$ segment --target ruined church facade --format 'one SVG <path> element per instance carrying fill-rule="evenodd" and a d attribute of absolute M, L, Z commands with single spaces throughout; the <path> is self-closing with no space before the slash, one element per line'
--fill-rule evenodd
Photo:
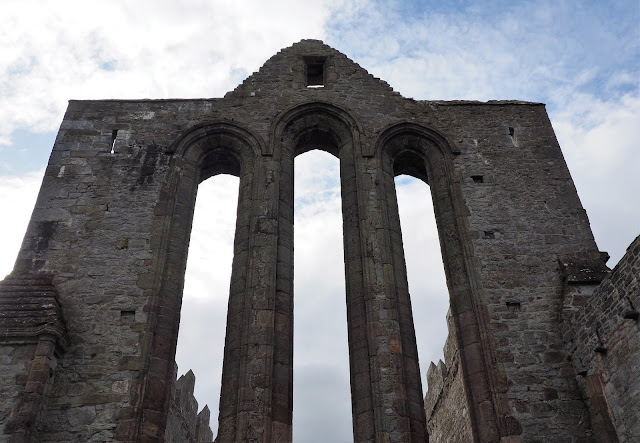
<path fill-rule="evenodd" d="M 404 98 L 336 50 L 314 40 L 304 40 L 274 55 L 262 68 L 221 99 L 71 101 L 60 128 L 28 229 L 12 273 L 0 283 L 0 438 L 16 442 L 81 441 L 162 441 L 180 433 L 175 423 L 192 423 L 184 428 L 192 441 L 208 441 L 205 417 L 179 416 L 191 407 L 192 383 L 187 379 L 176 387 L 174 360 L 189 239 L 198 183 L 218 173 L 240 177 L 233 264 L 229 297 L 217 441 L 291 441 L 293 405 L 293 162 L 295 155 L 319 148 L 340 159 L 353 433 L 356 442 L 463 441 L 493 442 L 582 441 L 632 441 L 640 432 L 640 336 L 638 323 L 640 242 L 637 238 L 613 273 L 605 266 L 606 254 L 599 252 L 543 104 L 513 101 L 417 101 Z M 450 333 L 443 362 L 429 367 L 429 392 L 425 403 L 414 330 L 422 315 L 411 308 L 393 177 L 407 174 L 428 183 L 434 206 L 450 300 Z"/>

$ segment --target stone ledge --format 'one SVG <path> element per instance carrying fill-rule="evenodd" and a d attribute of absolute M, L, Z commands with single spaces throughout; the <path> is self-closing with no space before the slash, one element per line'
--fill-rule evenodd
<path fill-rule="evenodd" d="M 56 344 L 60 351 L 64 351 L 68 345 L 67 330 L 57 292 L 54 287 L 50 276 L 39 274 L 9 274 L 0 284 L 0 343 L 5 344 L 37 343 L 40 337 L 47 335 L 55 337 Z"/>
<path fill-rule="evenodd" d="M 579 253 L 558 257 L 558 260 L 563 271 L 567 284 L 598 284 L 604 280 L 611 272 L 606 265 L 609 255 L 603 251 L 599 253 Z"/>

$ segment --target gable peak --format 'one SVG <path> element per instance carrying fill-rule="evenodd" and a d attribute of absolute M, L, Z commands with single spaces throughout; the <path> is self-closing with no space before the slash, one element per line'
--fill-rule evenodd
<path fill-rule="evenodd" d="M 266 61 L 261 68 L 246 79 L 237 87 L 224 96 L 227 98 L 253 97 L 275 92 L 281 93 L 286 90 L 293 91 L 303 90 L 309 88 L 321 88 L 329 90 L 334 90 L 346 87 L 347 83 L 375 91 L 393 93 L 393 89 L 385 82 L 371 75 L 367 71 L 344 54 L 319 40 L 313 39 L 304 39 L 281 50 Z"/>

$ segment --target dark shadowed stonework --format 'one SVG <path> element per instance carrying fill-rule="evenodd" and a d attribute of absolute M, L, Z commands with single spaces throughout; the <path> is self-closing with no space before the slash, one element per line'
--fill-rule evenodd
<path fill-rule="evenodd" d="M 176 380 L 172 387 L 172 395 L 167 424 L 165 431 L 164 440 L 167 443 L 200 442 L 209 442 L 213 441 L 213 435 L 209 425 L 210 417 L 210 412 L 207 405 L 198 414 L 198 403 L 194 396 L 195 376 L 192 371 L 188 371 L 187 373 Z"/>
<path fill-rule="evenodd" d="M 293 160 L 296 155 L 316 148 L 327 151 L 340 159 L 354 440 L 384 442 L 427 441 L 427 429 L 433 441 L 532 442 L 632 441 L 640 432 L 639 402 L 638 239 L 611 275 L 596 245 L 543 104 L 522 102 L 417 101 L 404 98 L 342 54 L 318 41 L 306 40 L 280 52 L 224 98 L 192 100 L 115 100 L 70 102 L 55 143 L 32 218 L 12 273 L 0 285 L 0 434 L 5 441 L 158 441 L 185 438 L 196 441 L 207 411 L 196 417 L 191 373 L 176 384 L 174 362 L 188 244 L 198 183 L 223 172 L 241 178 L 220 404 L 218 441 L 291 441 L 293 360 Z M 423 320 L 420 312 L 411 312 L 394 181 L 402 173 L 426 181 L 431 189 L 450 297 L 450 331 L 445 362 L 430 367 L 426 413 L 413 325 Z"/>
<path fill-rule="evenodd" d="M 468 409 L 456 332 L 449 312 L 447 316 L 447 321 L 449 332 L 444 348 L 444 354 L 445 362 L 441 361 L 437 364 L 431 363 L 427 372 L 428 391 L 425 398 L 425 409 L 427 421 L 427 429 L 430 442 L 463 443 L 473 441 L 473 430 Z"/>

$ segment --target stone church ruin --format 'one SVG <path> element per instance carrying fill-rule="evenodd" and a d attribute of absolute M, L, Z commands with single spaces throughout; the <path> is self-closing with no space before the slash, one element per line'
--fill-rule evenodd
<path fill-rule="evenodd" d="M 193 399 L 193 373 L 176 382 L 175 355 L 187 253 L 198 183 L 217 174 L 232 174 L 240 178 L 217 441 L 285 442 L 292 440 L 293 320 L 293 160 L 296 155 L 315 149 L 324 150 L 340 160 L 353 434 L 356 442 L 510 442 L 570 441 L 631 442 L 640 434 L 640 354 L 639 311 L 640 239 L 636 239 L 613 271 L 606 267 L 607 254 L 599 251 L 543 104 L 515 101 L 420 101 L 404 98 L 342 54 L 317 40 L 304 40 L 279 52 L 223 99 L 70 101 L 50 158 L 38 199 L 13 271 L 0 284 L 0 440 L 14 442 L 90 441 L 211 441 L 207 409 L 199 415 Z M 450 299 L 449 337 L 445 346 L 445 362 L 419 368 L 414 327 L 422 313 L 412 312 L 393 177 L 405 173 L 428 183 L 433 201 Z M 429 386 L 425 401 L 421 377 L 427 371 Z"/>

